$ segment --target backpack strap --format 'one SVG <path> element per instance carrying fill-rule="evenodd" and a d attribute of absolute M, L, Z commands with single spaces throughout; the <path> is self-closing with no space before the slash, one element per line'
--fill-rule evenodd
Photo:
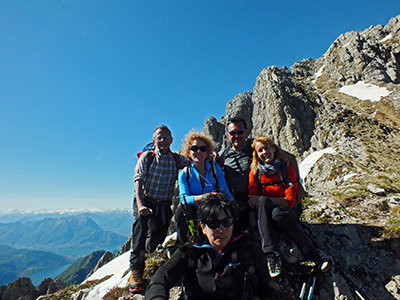
<path fill-rule="evenodd" d="M 219 185 L 217 173 L 217 165 L 216 167 L 217 162 L 214 160 L 210 160 L 208 161 L 211 165 L 211 171 L 214 181 L 215 184 L 213 185 L 215 189 L 219 189 Z M 190 165 L 186 165 L 183 170 L 185 171 L 187 183 L 190 188 L 191 171 L 191 167 Z"/>
<path fill-rule="evenodd" d="M 189 165 L 185 166 L 183 170 L 184 170 L 186 176 L 186 180 L 188 185 L 188 187 L 190 187 L 191 171 L 191 167 L 192 166 Z"/>
<path fill-rule="evenodd" d="M 144 155 L 149 156 L 150 153 L 151 155 L 150 160 L 148 157 L 147 166 L 147 171 L 148 171 L 154 159 L 155 155 L 155 150 L 146 150 L 144 153 Z"/>
<path fill-rule="evenodd" d="M 173 151 L 174 158 L 178 172 L 180 168 L 179 169 L 180 165 L 180 158 L 178 153 L 174 152 Z"/>
<path fill-rule="evenodd" d="M 258 187 L 259 195 L 262 195 L 262 186 L 263 186 L 261 182 L 261 175 L 259 170 L 257 169 L 256 173 L 255 175 Z"/>
<path fill-rule="evenodd" d="M 286 164 L 282 164 L 281 171 L 281 179 L 284 184 L 289 186 L 293 188 L 294 186 L 294 184 L 289 180 L 287 175 L 289 166 L 289 163 L 284 163 Z"/>
<path fill-rule="evenodd" d="M 287 175 L 288 171 L 289 163 L 283 163 L 280 172 L 280 176 L 281 180 L 277 181 L 267 182 L 261 182 L 261 173 L 257 169 L 255 176 L 256 174 L 256 178 L 259 190 L 259 194 L 262 195 L 262 187 L 265 186 L 269 186 L 282 183 L 291 187 L 294 187 L 293 183 L 288 179 Z"/>
<path fill-rule="evenodd" d="M 219 187 L 219 185 L 217 173 L 218 172 L 217 169 L 217 162 L 215 160 L 212 160 L 208 162 L 211 164 L 211 171 L 214 181 L 215 185 L 214 186 L 215 189 L 218 189 Z"/>
<path fill-rule="evenodd" d="M 180 158 L 178 153 L 174 152 L 172 152 L 174 156 L 174 160 L 177 168 L 177 172 L 178 172 L 180 168 L 179 169 L 180 163 Z M 148 168 L 149 170 L 150 166 L 152 163 L 154 159 L 156 154 L 155 151 L 157 150 L 153 150 L 152 152 L 151 150 L 151 160 L 148 161 Z M 149 151 L 149 149 L 146 153 L 147 156 Z"/>

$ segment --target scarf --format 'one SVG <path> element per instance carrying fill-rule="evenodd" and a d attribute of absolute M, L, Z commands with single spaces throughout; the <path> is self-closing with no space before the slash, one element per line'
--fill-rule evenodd
<path fill-rule="evenodd" d="M 279 172 L 281 169 L 282 162 L 278 159 L 276 158 L 272 164 L 261 164 L 259 160 L 258 165 L 258 169 L 261 174 L 268 175 L 273 175 Z"/>

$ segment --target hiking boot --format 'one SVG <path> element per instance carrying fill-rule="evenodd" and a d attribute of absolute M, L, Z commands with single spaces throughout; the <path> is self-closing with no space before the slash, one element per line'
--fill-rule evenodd
<path fill-rule="evenodd" d="M 319 249 L 318 248 L 317 253 L 314 257 L 313 260 L 320 269 L 324 273 L 329 271 L 333 263 L 333 262 L 332 258 L 323 252 L 323 251 Z"/>
<path fill-rule="evenodd" d="M 266 253 L 267 266 L 268 266 L 269 273 L 271 278 L 274 278 L 280 275 L 281 273 L 281 261 L 280 256 L 278 252 L 268 252 L 270 253 Z"/>
<path fill-rule="evenodd" d="M 128 281 L 129 283 L 129 287 L 131 292 L 135 294 L 144 294 L 145 290 L 145 282 L 143 278 L 143 272 L 139 270 L 132 270 Z"/>

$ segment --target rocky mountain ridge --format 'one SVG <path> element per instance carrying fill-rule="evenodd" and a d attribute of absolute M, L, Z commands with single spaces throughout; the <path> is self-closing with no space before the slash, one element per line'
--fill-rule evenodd
<path fill-rule="evenodd" d="M 99 226 L 105 230 L 114 232 L 121 235 L 127 236 L 131 233 L 130 227 L 133 220 L 133 212 L 131 208 L 126 208 L 124 209 L 118 208 L 112 209 L 73 209 L 53 210 L 49 209 L 45 210 L 25 211 L 16 210 L 4 211 L 0 211 L 0 223 L 13 223 L 17 222 L 24 223 L 42 220 L 48 218 L 55 219 L 59 219 L 71 216 L 85 216 L 95 221 Z"/>
<path fill-rule="evenodd" d="M 272 137 L 281 147 L 297 155 L 299 162 L 311 153 L 331 146 L 335 153 L 324 154 L 304 177 L 308 193 L 307 205 L 303 218 L 311 230 L 311 234 L 326 252 L 336 258 L 336 273 L 318 292 L 315 299 L 357 299 L 356 293 L 350 289 L 350 285 L 356 286 L 365 299 L 400 299 L 398 292 L 400 268 L 398 230 L 391 225 L 399 226 L 400 182 L 400 86 L 400 16 L 391 19 L 388 25 L 372 26 L 362 32 L 350 32 L 340 35 L 321 58 L 315 60 L 307 59 L 296 63 L 290 68 L 269 67 L 263 70 L 257 78 L 254 90 L 237 96 L 227 104 L 227 114 L 218 122 L 212 116 L 206 121 L 203 130 L 211 134 L 221 146 L 227 146 L 227 139 L 221 134 L 229 118 L 237 115 L 246 119 L 251 128 L 251 136 L 264 135 Z M 343 85 L 352 87 L 359 82 L 363 82 L 366 89 L 373 86 L 386 93 L 379 101 L 364 100 L 341 92 Z M 367 92 L 372 100 L 372 90 Z"/>
<path fill-rule="evenodd" d="M 119 245 L 125 241 L 126 237 L 117 234 L 113 232 L 104 230 L 92 219 L 83 215 L 81 216 L 70 216 L 58 219 L 47 218 L 42 220 L 23 223 L 18 222 L 12 223 L 0 223 L 0 239 L 4 245 L 22 249 L 32 249 L 50 251 L 75 249 L 95 249 L 108 246 Z"/>
<path fill-rule="evenodd" d="M 302 219 L 311 236 L 336 261 L 330 277 L 318 280 L 314 296 L 315 300 L 338 299 L 400 299 L 400 113 L 400 16 L 396 16 L 386 25 L 373 26 L 361 32 L 348 32 L 339 36 L 323 56 L 315 60 L 310 58 L 296 63 L 290 69 L 286 67 L 278 68 L 274 66 L 264 69 L 257 78 L 253 91 L 237 95 L 227 104 L 225 116 L 218 121 L 212 116 L 204 122 L 203 131 L 212 135 L 219 148 L 227 146 L 228 142 L 224 134 L 226 122 L 233 116 L 240 116 L 247 120 L 252 137 L 259 135 L 271 136 L 281 147 L 295 154 L 300 162 L 311 154 L 329 147 L 332 151 L 323 154 L 304 177 L 308 195 L 303 202 L 304 208 Z M 373 86 L 386 91 L 379 101 L 365 100 L 342 92 L 341 88 L 345 86 L 355 89 L 355 83 L 364 82 L 364 91 Z M 284 280 L 275 287 L 281 290 L 282 299 L 298 299 L 299 287 Z M 123 291 L 115 298 L 108 294 L 109 299 L 144 299 L 140 295 L 133 296 Z M 114 287 L 110 285 L 113 295 L 117 295 Z M 80 299 L 77 292 L 74 299 Z"/>

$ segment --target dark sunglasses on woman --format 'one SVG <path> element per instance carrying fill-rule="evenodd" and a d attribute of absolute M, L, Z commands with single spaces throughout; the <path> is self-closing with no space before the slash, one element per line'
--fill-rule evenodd
<path fill-rule="evenodd" d="M 207 150 L 207 146 L 203 145 L 199 147 L 200 146 L 195 145 L 193 146 L 191 146 L 190 150 L 194 152 L 197 152 L 199 150 L 203 152 L 206 152 Z"/>
<path fill-rule="evenodd" d="M 220 223 L 221 224 L 226 228 L 227 228 L 233 225 L 235 220 L 234 217 L 228 217 L 221 220 L 217 220 L 219 219 L 213 220 L 212 220 L 206 223 L 207 226 L 211 229 L 216 229 L 220 227 Z"/>

